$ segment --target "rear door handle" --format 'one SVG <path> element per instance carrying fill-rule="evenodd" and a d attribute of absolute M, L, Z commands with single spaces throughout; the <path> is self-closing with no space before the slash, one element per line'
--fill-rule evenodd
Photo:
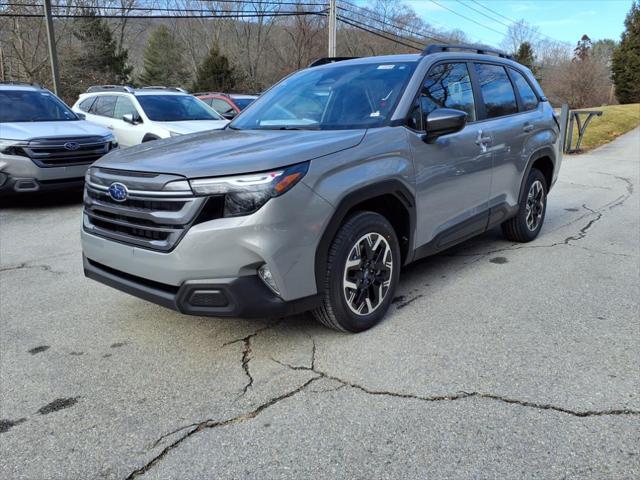
<path fill-rule="evenodd" d="M 526 132 L 530 132 L 534 130 L 534 125 L 529 123 L 528 123 L 523 126 L 523 131 Z"/>

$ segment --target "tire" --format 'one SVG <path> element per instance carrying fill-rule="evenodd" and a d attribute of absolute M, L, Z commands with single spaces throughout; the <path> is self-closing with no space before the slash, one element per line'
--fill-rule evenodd
<path fill-rule="evenodd" d="M 543 224 L 546 212 L 547 200 L 547 186 L 545 177 L 538 169 L 532 169 L 527 178 L 516 216 L 508 220 L 501 225 L 504 236 L 510 241 L 521 242 L 529 242 L 535 239 L 539 234 Z"/>
<path fill-rule="evenodd" d="M 322 305 L 313 311 L 315 318 L 327 327 L 340 331 L 356 333 L 369 329 L 375 325 L 383 318 L 391 303 L 399 278 L 401 263 L 401 253 L 396 233 L 387 219 L 379 214 L 371 212 L 358 212 L 347 218 L 338 231 L 330 246 L 327 258 L 326 271 L 323 277 Z"/>

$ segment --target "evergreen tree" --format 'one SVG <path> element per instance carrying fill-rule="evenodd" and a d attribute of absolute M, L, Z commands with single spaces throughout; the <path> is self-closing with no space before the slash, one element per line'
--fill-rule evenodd
<path fill-rule="evenodd" d="M 584 61 L 588 59 L 591 55 L 592 44 L 591 40 L 588 35 L 584 34 L 578 42 L 576 47 L 574 50 L 574 60 L 579 61 Z"/>
<path fill-rule="evenodd" d="M 85 17 L 73 19 L 73 35 L 78 42 L 73 48 L 71 53 L 64 63 L 62 80 L 64 96 L 71 98 L 77 97 L 78 93 L 85 91 L 88 86 L 99 84 L 123 84 L 128 82 L 132 68 L 127 64 L 128 54 L 127 50 L 118 51 L 116 43 L 108 26 L 104 20 L 97 16 L 93 10 L 85 9 L 81 11 Z"/>
<path fill-rule="evenodd" d="M 613 78 L 616 89 L 616 95 L 619 102 L 623 104 L 640 102 L 640 5 L 634 0 L 625 20 L 625 30 L 622 34 L 620 43 L 614 52 L 612 60 L 612 68 Z"/>
<path fill-rule="evenodd" d="M 152 32 L 145 48 L 143 56 L 143 71 L 139 78 L 139 82 L 144 86 L 158 85 L 165 86 L 180 86 L 185 84 L 189 75 L 188 74 L 182 56 L 182 49 L 168 27 L 161 25 Z"/>
<path fill-rule="evenodd" d="M 236 75 L 226 56 L 220 53 L 216 46 L 212 46 L 208 54 L 203 60 L 198 69 L 196 79 L 192 87 L 192 91 L 228 91 L 233 89 L 236 84 Z"/>
<path fill-rule="evenodd" d="M 519 63 L 529 68 L 533 72 L 535 73 L 535 65 L 534 67 L 535 57 L 533 49 L 530 43 L 525 41 L 519 46 L 518 50 L 515 55 L 515 60 Z"/>

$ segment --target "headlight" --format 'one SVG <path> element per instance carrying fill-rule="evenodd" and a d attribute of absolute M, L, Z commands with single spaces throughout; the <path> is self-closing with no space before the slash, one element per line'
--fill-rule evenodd
<path fill-rule="evenodd" d="M 224 195 L 224 217 L 230 217 L 251 214 L 259 209 L 270 199 L 284 194 L 302 179 L 308 170 L 309 163 L 305 162 L 273 171 L 235 176 L 221 177 L 191 180 L 190 182 L 192 190 L 197 194 L 204 195 Z"/>
<path fill-rule="evenodd" d="M 19 155 L 26 156 L 20 147 L 27 145 L 27 142 L 19 140 L 5 139 L 0 139 L 0 153 L 4 153 L 10 155 Z"/>
<path fill-rule="evenodd" d="M 118 148 L 118 142 L 114 135 L 110 134 L 103 137 L 103 141 L 106 143 L 109 143 L 109 150 L 113 149 Z"/>

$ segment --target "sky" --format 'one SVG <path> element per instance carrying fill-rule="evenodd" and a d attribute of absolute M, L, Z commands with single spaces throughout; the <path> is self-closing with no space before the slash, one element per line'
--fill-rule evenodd
<path fill-rule="evenodd" d="M 539 28 L 541 33 L 554 39 L 575 44 L 585 32 L 593 41 L 606 38 L 619 39 L 624 27 L 624 19 L 632 4 L 632 0 L 475 0 L 408 0 L 407 3 L 427 22 L 439 28 L 456 28 L 465 32 L 471 41 L 498 46 L 503 38 L 510 21 L 490 11 L 483 9 L 482 5 L 510 19 L 516 20 L 523 19 Z M 463 18 L 443 7 L 446 7 L 479 23 L 478 25 L 469 20 Z M 494 20 L 482 15 L 479 11 L 485 13 Z"/>

